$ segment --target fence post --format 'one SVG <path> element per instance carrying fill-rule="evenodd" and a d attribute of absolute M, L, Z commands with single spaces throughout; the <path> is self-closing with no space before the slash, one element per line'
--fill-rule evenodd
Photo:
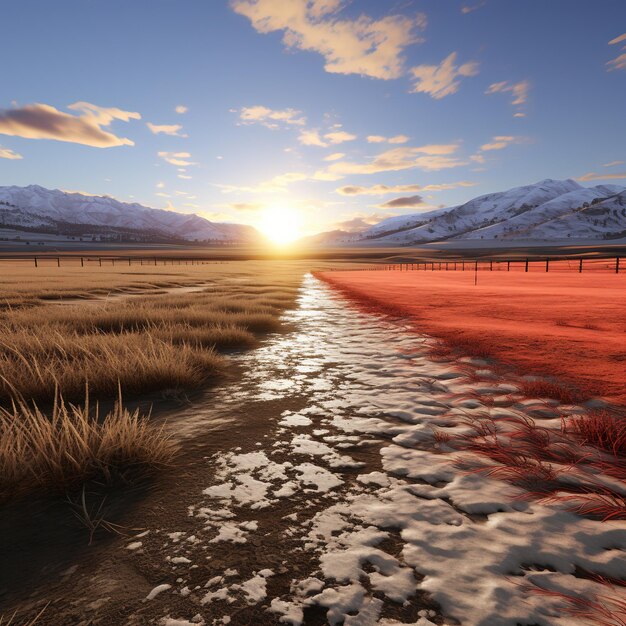
<path fill-rule="evenodd" d="M 579 273 L 582 273 L 583 269 L 583 258 L 580 258 L 579 265 Z"/>
<path fill-rule="evenodd" d="M 38 266 L 38 262 L 37 257 L 34 257 L 34 265 L 36 269 Z"/>
<path fill-rule="evenodd" d="M 101 268 L 102 264 L 102 259 L 103 258 L 99 257 L 99 265 Z"/>
<path fill-rule="evenodd" d="M 128 261 L 128 265 L 131 266 L 131 259 L 129 256 Z"/>
<path fill-rule="evenodd" d="M 529 270 L 529 259 L 527 258 L 525 262 L 525 272 L 528 272 Z"/>
<path fill-rule="evenodd" d="M 507 263 L 507 271 L 510 271 L 510 260 L 508 260 Z"/>
<path fill-rule="evenodd" d="M 620 257 L 616 257 L 615 273 L 618 274 L 619 274 L 620 264 Z"/>
<path fill-rule="evenodd" d="M 548 272 L 549 270 L 549 259 L 546 259 L 546 267 L 545 271 Z"/>
<path fill-rule="evenodd" d="M 60 267 L 60 257 L 57 257 L 57 266 Z"/>
<path fill-rule="evenodd" d="M 84 261 L 82 256 L 80 257 L 81 267 L 84 267 Z"/>

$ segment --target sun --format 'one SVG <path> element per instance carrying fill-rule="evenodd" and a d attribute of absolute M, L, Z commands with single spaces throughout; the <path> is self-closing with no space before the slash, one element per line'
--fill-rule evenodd
<path fill-rule="evenodd" d="M 272 243 L 279 245 L 284 245 L 289 244 L 301 237 L 301 217 L 298 211 L 292 208 L 276 207 L 269 207 L 263 211 L 258 228 Z"/>

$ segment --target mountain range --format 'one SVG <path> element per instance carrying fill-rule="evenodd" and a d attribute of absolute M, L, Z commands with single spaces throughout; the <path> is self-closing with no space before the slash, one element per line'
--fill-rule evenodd
<path fill-rule="evenodd" d="M 355 241 L 392 245 L 407 245 L 450 240 L 524 240 L 551 241 L 569 239 L 593 239 L 608 240 L 626 237 L 626 188 L 614 185 L 600 185 L 587 188 L 570 179 L 564 180 L 547 179 L 536 183 L 480 196 L 462 204 L 426 212 L 391 217 L 349 238 Z"/>
<path fill-rule="evenodd" d="M 195 214 L 187 214 L 169 210 L 150 208 L 137 203 L 125 203 L 108 196 L 95 196 L 58 190 L 49 190 L 36 184 L 25 187 L 10 186 L 0 187 L 0 225 L 35 230 L 66 232 L 70 230 L 74 232 L 90 231 L 134 234 L 146 238 L 187 241 L 252 243 L 260 240 L 260 234 L 252 227 L 238 224 L 213 222 Z"/>
<path fill-rule="evenodd" d="M 481 240 L 513 241 L 518 240 L 548 241 L 585 239 L 610 240 L 626 237 L 626 188 L 614 185 L 582 186 L 572 179 L 562 180 L 547 179 L 536 183 L 480 196 L 458 205 L 388 218 L 357 233 L 350 233 L 337 230 L 302 239 L 303 244 L 322 246 L 337 246 L 346 244 L 400 246 L 444 241 Z M 47 189 L 37 185 L 24 187 L 10 186 L 0 187 L 0 226 L 20 229 L 79 234 L 85 232 L 123 233 L 146 239 L 232 243 L 260 243 L 261 235 L 253 227 L 234 223 L 216 223 L 197 215 L 147 207 L 137 203 L 125 203 L 108 196 L 97 196 Z"/>

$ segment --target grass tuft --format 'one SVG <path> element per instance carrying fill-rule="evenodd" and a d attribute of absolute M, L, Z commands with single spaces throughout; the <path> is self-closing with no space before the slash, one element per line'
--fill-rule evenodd
<path fill-rule="evenodd" d="M 119 400 L 110 412 L 100 417 L 97 405 L 92 412 L 87 399 L 82 407 L 69 404 L 58 396 L 50 414 L 43 413 L 36 405 L 29 405 L 23 400 L 15 401 L 10 409 L 0 409 L 0 497 L 51 492 L 65 493 L 93 480 L 109 485 L 120 481 L 125 482 L 139 473 L 149 472 L 168 466 L 174 458 L 176 447 L 164 430 L 139 414 L 138 410 L 128 411 Z"/>

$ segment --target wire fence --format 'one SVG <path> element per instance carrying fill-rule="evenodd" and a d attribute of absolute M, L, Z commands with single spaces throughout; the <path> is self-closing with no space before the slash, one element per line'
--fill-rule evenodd
<path fill-rule="evenodd" d="M 547 258 L 541 259 L 533 258 L 509 260 L 497 259 L 425 260 L 417 260 L 408 262 L 376 264 L 362 269 L 364 271 L 470 271 L 486 271 L 509 272 L 513 271 L 532 272 L 569 272 L 586 273 L 590 272 L 622 274 L 626 273 L 626 260 L 620 257 L 614 257 L 600 258 L 594 257 L 592 258 Z"/>
<path fill-rule="evenodd" d="M 0 266 L 5 265 L 40 268 L 47 267 L 102 267 L 135 266 L 203 265 L 219 263 L 219 261 L 204 258 L 164 257 L 152 256 L 148 257 L 130 256 L 86 256 L 68 255 L 54 256 L 38 256 L 0 257 Z"/>

